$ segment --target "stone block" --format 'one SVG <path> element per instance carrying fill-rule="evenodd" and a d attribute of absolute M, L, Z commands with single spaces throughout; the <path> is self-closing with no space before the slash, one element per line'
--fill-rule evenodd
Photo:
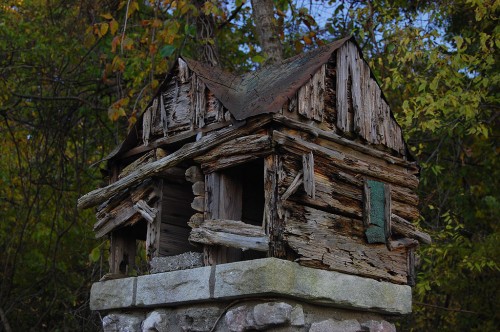
<path fill-rule="evenodd" d="M 136 280 L 135 276 L 130 278 L 117 279 L 94 283 L 91 288 L 90 299 L 90 310 L 105 310 L 130 307 L 134 305 L 134 284 Z"/>
<path fill-rule="evenodd" d="M 380 322 L 375 320 L 371 320 L 366 322 L 361 323 L 361 325 L 366 331 L 371 332 L 396 332 L 396 329 L 394 325 L 384 320 Z"/>
<path fill-rule="evenodd" d="M 338 321 L 330 319 L 324 321 L 318 322 L 311 324 L 311 329 L 310 327 L 309 332 L 359 332 L 361 329 L 359 322 L 355 320 L 348 320 Z"/>
<path fill-rule="evenodd" d="M 301 305 L 297 305 L 292 309 L 291 314 L 291 325 L 294 326 L 300 327 L 305 325 L 305 318 L 302 306 Z"/>
<path fill-rule="evenodd" d="M 228 311 L 225 316 L 225 323 L 228 330 L 232 332 L 242 332 L 251 329 L 255 328 L 255 324 L 253 318 L 253 312 L 252 308 L 245 305 L 243 305 Z"/>
<path fill-rule="evenodd" d="M 216 269 L 214 295 L 215 299 L 229 299 L 247 296 L 289 296 L 312 303 L 345 308 L 395 314 L 406 314 L 411 312 L 411 287 L 404 285 L 399 285 L 351 275 L 344 274 L 332 271 L 320 270 L 301 266 L 293 262 L 272 258 L 265 258 L 256 260 L 218 265 Z"/>
<path fill-rule="evenodd" d="M 172 324 L 171 320 L 172 314 L 172 310 L 159 309 L 153 311 L 148 314 L 146 318 L 142 323 L 142 332 L 172 332 Z"/>
<path fill-rule="evenodd" d="M 137 332 L 141 330 L 141 323 L 145 316 L 141 314 L 117 314 L 113 313 L 108 315 L 103 318 L 102 323 L 104 332 Z"/>
<path fill-rule="evenodd" d="M 176 315 L 177 317 L 178 325 L 183 331 L 198 332 L 211 331 L 217 320 L 221 311 L 218 307 L 196 307 L 192 308 L 189 308 L 178 310 Z"/>
<path fill-rule="evenodd" d="M 155 257 L 151 260 L 150 264 L 151 268 L 151 273 L 159 273 L 180 270 L 190 269 L 204 266 L 203 265 L 203 254 L 196 252 L 187 252 L 176 256 L 160 257 Z"/>
<path fill-rule="evenodd" d="M 170 305 L 186 303 L 193 301 L 206 300 L 210 298 L 209 280 L 210 278 L 210 267 L 203 267 L 187 270 L 175 271 L 137 277 L 136 305 L 140 307 L 146 306 L 163 305 Z"/>
<path fill-rule="evenodd" d="M 282 302 L 268 302 L 266 303 L 258 304 L 254 306 L 253 313 L 253 318 L 257 329 L 264 329 L 268 327 L 273 326 L 285 324 L 290 322 L 291 316 L 292 306 L 286 303 Z"/>

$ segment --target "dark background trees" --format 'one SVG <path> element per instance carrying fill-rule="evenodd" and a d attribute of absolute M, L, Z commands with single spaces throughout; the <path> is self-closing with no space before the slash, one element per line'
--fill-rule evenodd
<path fill-rule="evenodd" d="M 106 272 L 105 259 L 107 244 L 95 241 L 91 230 L 94 219 L 91 211 L 76 211 L 76 199 L 100 183 L 99 167 L 90 167 L 113 148 L 140 113 L 178 55 L 197 58 L 201 41 L 217 51 L 217 64 L 230 71 L 242 72 L 273 60 L 274 54 L 262 51 L 250 1 L 187 1 L 6 0 L 0 6 L 0 131 L 2 135 L 0 172 L 0 330 L 91 330 L 98 329 L 99 317 L 91 315 L 87 304 L 90 285 Z M 495 330 L 498 325 L 499 228 L 500 210 L 498 152 L 499 93 L 500 2 L 471 0 L 407 1 L 278 1 L 274 3 L 271 23 L 285 58 L 348 34 L 354 34 L 377 76 L 412 149 L 422 168 L 420 192 L 422 217 L 418 224 L 433 234 L 434 244 L 420 249 L 421 264 L 414 293 L 414 314 L 400 326 L 403 330 L 478 331 Z M 209 19 L 212 31 L 203 34 L 199 19 L 202 15 Z"/>

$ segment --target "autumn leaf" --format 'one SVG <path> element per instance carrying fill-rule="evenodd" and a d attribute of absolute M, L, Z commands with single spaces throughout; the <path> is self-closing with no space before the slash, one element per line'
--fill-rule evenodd
<path fill-rule="evenodd" d="M 115 35 L 119 27 L 119 25 L 117 21 L 113 19 L 109 23 L 110 31 L 111 35 Z"/>

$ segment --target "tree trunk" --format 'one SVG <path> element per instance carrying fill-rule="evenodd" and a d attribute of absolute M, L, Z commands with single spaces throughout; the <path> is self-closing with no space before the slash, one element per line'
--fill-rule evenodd
<path fill-rule="evenodd" d="M 203 7 L 205 0 L 196 0 L 195 4 L 199 11 L 199 15 L 196 19 L 196 25 L 198 44 L 198 60 L 204 63 L 206 63 L 214 67 L 219 66 L 219 60 L 217 47 L 215 39 L 215 32 L 216 26 L 214 17 L 211 15 L 205 15 L 201 9 Z"/>
<path fill-rule="evenodd" d="M 265 55 L 267 64 L 277 63 L 282 61 L 282 48 L 274 17 L 274 6 L 272 0 L 251 0 L 253 12 L 253 16 L 256 29 L 260 44 Z"/>

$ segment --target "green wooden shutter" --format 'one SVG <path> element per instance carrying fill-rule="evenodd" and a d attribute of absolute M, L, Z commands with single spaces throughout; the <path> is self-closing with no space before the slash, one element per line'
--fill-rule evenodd
<path fill-rule="evenodd" d="M 389 185 L 373 180 L 366 180 L 364 187 L 364 220 L 366 228 L 365 234 L 369 243 L 386 243 L 386 239 L 390 236 L 390 217 L 391 213 L 390 194 L 390 189 Z"/>

